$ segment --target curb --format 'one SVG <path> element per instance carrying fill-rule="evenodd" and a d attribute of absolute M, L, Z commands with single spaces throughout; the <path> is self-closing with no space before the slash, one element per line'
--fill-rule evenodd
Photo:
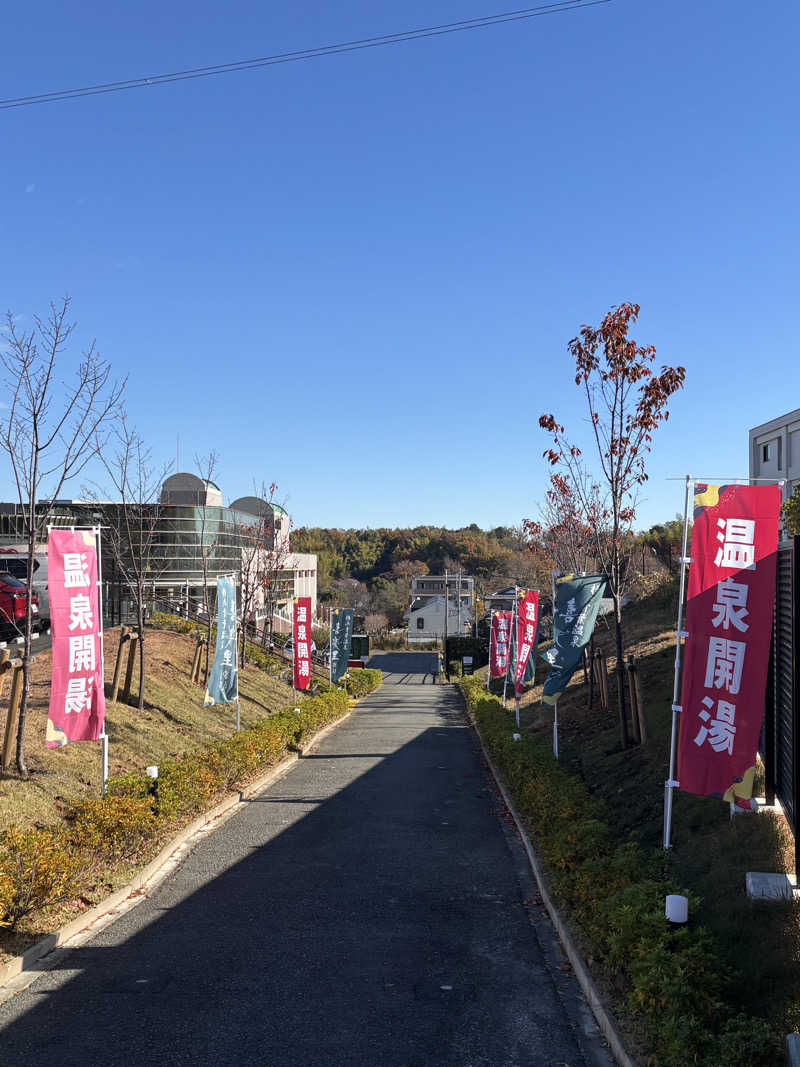
<path fill-rule="evenodd" d="M 528 834 L 499 773 L 487 750 L 480 732 L 470 716 L 467 707 L 467 717 L 478 739 L 489 769 L 506 806 L 514 821 L 527 855 L 540 895 L 585 997 L 603 1035 L 620 1067 L 638 1067 L 626 1049 L 614 1021 L 604 1004 L 595 983 L 573 941 L 571 935 L 554 904 Z"/>
<path fill-rule="evenodd" d="M 74 948 L 144 899 L 192 850 L 199 843 L 200 835 L 205 836 L 233 815 L 248 800 L 285 775 L 300 760 L 315 749 L 321 741 L 351 716 L 356 704 L 351 698 L 349 710 L 340 718 L 320 729 L 298 753 L 293 753 L 240 790 L 230 795 L 179 831 L 162 849 L 129 883 L 59 929 L 34 944 L 20 956 L 14 957 L 0 968 L 0 1004 L 30 984 L 39 973 L 56 964 L 56 958 L 48 963 L 45 958 L 59 949 L 65 951 Z"/>

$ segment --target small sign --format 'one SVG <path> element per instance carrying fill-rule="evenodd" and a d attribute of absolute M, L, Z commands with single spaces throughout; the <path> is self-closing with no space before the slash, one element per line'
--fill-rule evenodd
<path fill-rule="evenodd" d="M 471 675 L 474 673 L 473 658 L 474 657 L 466 655 L 462 657 L 462 673 L 465 675 Z"/>

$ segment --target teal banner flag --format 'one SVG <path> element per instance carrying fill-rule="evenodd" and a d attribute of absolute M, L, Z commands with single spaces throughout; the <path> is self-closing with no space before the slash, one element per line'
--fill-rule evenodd
<path fill-rule="evenodd" d="M 567 685 L 581 659 L 582 651 L 592 635 L 606 583 L 605 575 L 574 576 L 569 575 L 557 581 L 553 620 L 554 646 L 542 654 L 551 667 L 543 688 L 542 704 L 552 707 Z"/>
<path fill-rule="evenodd" d="M 354 622 L 354 611 L 350 609 L 339 609 L 332 612 L 331 621 L 331 642 L 330 646 L 331 662 L 331 681 L 336 682 L 340 680 L 347 670 L 347 663 L 351 656 L 352 638 Z"/>
<path fill-rule="evenodd" d="M 236 597 L 234 577 L 219 577 L 217 584 L 217 633 L 214 657 L 204 701 L 204 706 L 229 703 L 236 701 L 238 697 L 238 672 Z"/>

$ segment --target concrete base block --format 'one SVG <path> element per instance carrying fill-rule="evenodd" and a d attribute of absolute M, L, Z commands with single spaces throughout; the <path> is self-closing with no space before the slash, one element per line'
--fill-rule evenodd
<path fill-rule="evenodd" d="M 793 900 L 796 893 L 796 877 L 792 875 L 757 872 L 746 872 L 746 886 L 747 896 L 752 899 L 767 900 Z"/>

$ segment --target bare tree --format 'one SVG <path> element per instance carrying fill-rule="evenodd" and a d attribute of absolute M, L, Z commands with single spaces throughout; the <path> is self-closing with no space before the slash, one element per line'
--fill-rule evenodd
<path fill-rule="evenodd" d="M 212 479 L 218 464 L 218 454 L 212 450 L 205 456 L 195 455 L 195 465 L 199 475 L 205 486 L 199 503 L 200 509 L 200 548 L 203 595 L 203 609 L 206 614 L 207 639 L 205 643 L 205 654 L 204 675 L 208 678 L 212 625 L 212 607 L 209 596 L 208 567 L 209 550 L 215 548 L 215 540 L 207 545 L 206 538 L 208 521 L 207 488 Z"/>
<path fill-rule="evenodd" d="M 272 583 L 269 579 L 273 564 L 273 555 L 275 551 L 275 514 L 273 508 L 273 498 L 277 488 L 276 483 L 262 483 L 260 495 L 256 489 L 256 498 L 264 504 L 250 522 L 244 523 L 234 519 L 234 531 L 241 548 L 241 614 L 243 631 L 245 635 L 240 652 L 242 666 L 244 665 L 247 627 L 265 607 L 268 589 L 272 589 Z M 285 552 L 288 553 L 288 538 Z M 265 635 L 267 627 L 265 618 Z"/>
<path fill-rule="evenodd" d="M 36 316 L 31 331 L 19 329 L 14 315 L 7 314 L 5 343 L 0 354 L 7 376 L 9 408 L 0 440 L 10 460 L 23 522 L 23 531 L 27 545 L 27 605 L 23 633 L 23 681 L 16 741 L 16 767 L 21 777 L 28 777 L 24 756 L 24 737 L 30 690 L 30 666 L 34 556 L 36 543 L 43 539 L 57 499 L 67 481 L 79 475 L 103 445 L 110 417 L 116 412 L 125 384 L 111 380 L 110 365 L 99 357 L 94 340 L 79 360 L 71 384 L 65 384 L 59 377 L 75 325 L 67 320 L 71 301 L 66 297 L 58 304 L 52 303 L 45 319 Z"/>
<path fill-rule="evenodd" d="M 162 484 L 170 469 L 167 463 L 157 472 L 152 463 L 151 455 L 138 432 L 129 426 L 124 412 L 113 434 L 113 452 L 103 450 L 101 457 L 118 499 L 115 503 L 97 503 L 103 515 L 107 543 L 122 580 L 132 595 L 136 609 L 139 665 L 138 709 L 144 706 L 145 662 L 145 627 L 147 583 L 156 579 L 163 569 L 164 562 L 160 539 L 158 495 Z"/>
<path fill-rule="evenodd" d="M 371 613 L 366 616 L 364 620 L 364 632 L 369 635 L 374 636 L 387 632 L 389 627 L 389 620 L 387 615 L 382 613 Z"/>
<path fill-rule="evenodd" d="M 277 483 L 272 483 L 263 497 L 268 506 L 268 511 L 271 516 L 271 527 L 267 539 L 269 547 L 260 555 L 257 579 L 259 594 L 265 618 L 262 636 L 262 646 L 267 647 L 272 645 L 275 614 L 280 603 L 287 598 L 286 573 L 290 566 L 292 553 L 290 543 L 291 520 L 283 507 L 276 503 L 275 498 L 278 488 Z M 276 519 L 276 509 L 283 513 L 284 519 Z"/>

